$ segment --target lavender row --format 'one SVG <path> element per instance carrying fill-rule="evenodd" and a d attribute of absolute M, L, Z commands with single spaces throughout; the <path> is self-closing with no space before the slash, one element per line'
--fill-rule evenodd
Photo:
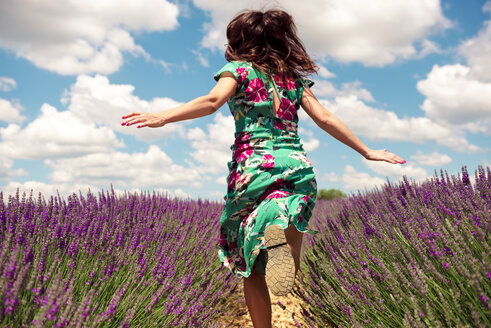
<path fill-rule="evenodd" d="M 311 223 L 321 233 L 308 238 L 309 246 L 306 250 L 300 285 L 295 291 L 310 305 L 304 312 L 309 323 L 315 327 L 491 327 L 491 316 L 489 300 L 491 292 L 490 242 L 489 238 L 491 202 L 491 173 L 489 168 L 479 167 L 475 174 L 475 182 L 472 184 L 465 166 L 461 174 L 449 177 L 445 171 L 420 184 L 405 179 L 398 184 L 387 183 L 382 189 L 358 194 L 348 199 L 317 203 Z"/>
<path fill-rule="evenodd" d="M 0 326 L 21 327 L 25 326 L 42 327 L 171 327 L 216 327 L 218 315 L 226 311 L 229 293 L 235 289 L 238 282 L 221 267 L 216 252 L 219 218 L 223 205 L 215 202 L 172 199 L 156 194 L 126 194 L 118 196 L 111 192 L 101 192 L 97 197 L 90 193 L 85 196 L 74 194 L 65 199 L 58 195 L 47 200 L 19 194 L 8 197 L 7 203 L 0 192 L 0 295 L 3 301 L 0 305 Z"/>

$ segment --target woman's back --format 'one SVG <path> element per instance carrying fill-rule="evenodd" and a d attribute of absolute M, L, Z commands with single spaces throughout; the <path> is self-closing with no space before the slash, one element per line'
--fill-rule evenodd
<path fill-rule="evenodd" d="M 236 127 L 236 135 L 242 132 L 254 132 L 257 136 L 261 133 L 265 134 L 272 133 L 274 129 L 278 129 L 282 131 L 296 133 L 297 129 L 298 117 L 297 112 L 300 108 L 301 98 L 303 90 L 306 86 L 312 86 L 313 82 L 309 80 L 299 78 L 295 79 L 278 75 L 273 73 L 269 76 L 256 69 L 251 63 L 240 61 L 232 61 L 227 64 L 214 76 L 217 81 L 223 72 L 228 72 L 232 73 L 237 81 L 238 85 L 235 93 L 228 102 L 230 110 L 234 118 Z M 272 99 L 276 98 L 276 102 Z"/>
<path fill-rule="evenodd" d="M 256 258 L 264 247 L 263 234 L 267 226 L 278 224 L 284 229 L 293 223 L 299 231 L 307 231 L 308 218 L 313 207 L 316 194 L 316 183 L 312 165 L 308 160 L 297 132 L 298 117 L 297 111 L 300 107 L 302 93 L 304 88 L 314 83 L 308 80 L 287 78 L 275 74 L 267 75 L 261 72 L 250 63 L 242 61 L 232 61 L 225 65 L 214 77 L 218 80 L 223 72 L 230 72 L 237 81 L 237 89 L 228 102 L 236 126 L 235 141 L 231 148 L 233 152 L 232 159 L 229 163 L 228 188 L 225 208 L 221 220 L 221 239 L 220 258 L 231 271 L 246 277 L 250 274 Z"/>

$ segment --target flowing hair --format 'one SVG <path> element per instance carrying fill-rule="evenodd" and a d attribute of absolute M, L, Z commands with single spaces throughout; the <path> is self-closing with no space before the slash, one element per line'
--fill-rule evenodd
<path fill-rule="evenodd" d="M 307 53 L 303 44 L 296 34 L 296 27 L 293 20 L 293 17 L 283 10 L 269 10 L 264 12 L 251 10 L 240 13 L 228 24 L 226 33 L 228 41 L 225 57 L 228 61 L 243 61 L 250 62 L 260 71 L 269 76 L 273 73 L 294 78 L 303 77 L 318 71 L 318 67 Z"/>

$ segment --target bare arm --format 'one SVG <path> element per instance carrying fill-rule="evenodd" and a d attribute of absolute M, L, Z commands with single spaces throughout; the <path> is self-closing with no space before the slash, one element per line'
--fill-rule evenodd
<path fill-rule="evenodd" d="M 196 98 L 180 106 L 157 113 L 143 113 L 135 112 L 127 114 L 121 118 L 124 120 L 121 125 L 130 126 L 138 123 L 138 128 L 145 127 L 153 127 L 151 128 L 161 127 L 168 123 L 191 119 L 209 115 L 217 111 L 234 93 L 237 87 L 237 82 L 232 74 L 228 72 L 224 72 L 216 85 L 207 95 Z"/>
<path fill-rule="evenodd" d="M 383 161 L 395 164 L 399 163 L 403 164 L 406 161 L 396 155 L 388 152 L 385 149 L 381 150 L 373 150 L 368 147 L 359 139 L 354 135 L 344 123 L 322 106 L 308 87 L 304 89 L 302 97 L 302 106 L 307 113 L 319 127 L 334 137 L 359 153 L 368 160 Z"/>

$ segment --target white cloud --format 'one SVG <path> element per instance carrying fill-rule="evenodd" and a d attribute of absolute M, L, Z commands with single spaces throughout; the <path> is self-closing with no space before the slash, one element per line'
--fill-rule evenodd
<path fill-rule="evenodd" d="M 17 85 L 15 80 L 9 77 L 1 76 L 0 77 L 0 90 L 3 91 L 7 92 L 12 90 L 16 88 Z"/>
<path fill-rule="evenodd" d="M 87 153 L 96 152 L 104 152 L 116 147 L 121 147 L 125 145 L 117 139 L 113 131 L 106 127 L 98 127 L 93 123 L 88 123 L 83 121 L 72 113 L 68 111 L 57 112 L 57 109 L 47 104 L 43 104 L 41 108 L 41 114 L 24 128 L 16 124 L 10 124 L 5 128 L 0 129 L 1 142 L 0 145 L 0 153 L 11 158 L 30 159 L 40 159 L 53 157 L 74 156 Z"/>
<path fill-rule="evenodd" d="M 163 60 L 160 60 L 158 61 L 167 73 L 169 73 L 171 70 L 171 66 L 175 65 L 172 63 L 167 62 Z"/>
<path fill-rule="evenodd" d="M 194 129 L 188 133 L 188 138 L 192 140 L 191 144 L 194 150 L 190 155 L 203 166 L 199 169 L 203 172 L 220 173 L 226 173 L 227 169 L 227 164 L 232 158 L 230 147 L 234 142 L 235 125 L 232 115 L 223 116 L 219 111 L 214 117 L 214 123 L 207 125 L 207 134 L 199 128 Z"/>
<path fill-rule="evenodd" d="M 323 65 L 319 65 L 319 68 L 318 75 L 322 77 L 327 79 L 328 78 L 336 77 L 336 75 L 330 71 L 324 66 Z"/>
<path fill-rule="evenodd" d="M 336 97 L 334 101 L 320 100 L 321 104 L 346 123 L 351 130 L 357 135 L 363 136 L 371 140 L 380 140 L 407 141 L 415 143 L 422 143 L 428 141 L 434 141 L 440 144 L 459 151 L 465 151 L 472 152 L 483 150 L 477 146 L 468 143 L 461 131 L 435 122 L 426 117 L 420 117 L 400 118 L 393 112 L 374 108 L 366 105 L 355 96 L 348 97 Z"/>
<path fill-rule="evenodd" d="M 421 41 L 421 49 L 419 53 L 420 54 L 417 54 L 416 58 L 421 59 L 432 53 L 441 53 L 443 52 L 438 45 L 434 42 L 430 40 L 426 39 L 425 39 Z"/>
<path fill-rule="evenodd" d="M 465 57 L 469 66 L 471 67 L 470 77 L 485 82 L 491 82 L 491 20 L 484 22 L 482 28 L 476 36 L 467 40 L 460 45 L 458 50 L 459 54 Z M 483 11 L 491 14 L 491 2 L 487 2 L 483 8 Z"/>
<path fill-rule="evenodd" d="M 336 182 L 341 181 L 344 190 L 351 192 L 365 189 L 369 191 L 386 183 L 388 178 L 391 181 L 396 181 L 401 180 L 404 175 L 411 179 L 418 181 L 422 181 L 426 179 L 428 175 L 425 169 L 411 165 L 396 165 L 384 162 L 379 162 L 363 160 L 364 164 L 371 169 L 371 171 L 377 174 L 377 176 L 373 176 L 367 173 L 358 171 L 350 165 L 346 165 L 344 169 L 344 173 L 340 176 L 334 173 L 325 174 L 324 178 L 332 182 Z"/>
<path fill-rule="evenodd" d="M 27 176 L 27 172 L 25 170 L 21 169 L 12 169 L 14 162 L 10 159 L 1 155 L 0 156 L 0 180 L 14 177 L 19 176 Z"/>
<path fill-rule="evenodd" d="M 418 151 L 415 155 L 411 155 L 410 158 L 417 163 L 421 165 L 436 167 L 438 167 L 451 163 L 452 161 L 451 157 L 445 154 L 441 154 L 437 152 L 434 152 L 429 154 L 425 154 L 420 151 Z"/>
<path fill-rule="evenodd" d="M 148 56 L 140 46 L 136 45 L 130 33 L 160 31 L 173 29 L 177 26 L 178 6 L 165 0 L 120 1 L 114 0 L 101 1 L 93 0 L 82 1 L 54 0 L 37 1 L 31 0 L 2 0 L 0 4 L 0 46 L 14 51 L 17 56 L 25 58 L 39 67 L 65 75 L 97 72 L 107 74 L 117 71 L 122 64 L 123 51 Z"/>
<path fill-rule="evenodd" d="M 23 108 L 19 103 L 13 102 L 0 98 L 0 121 L 19 123 L 26 119 L 26 118 L 19 113 L 23 110 Z"/>
<path fill-rule="evenodd" d="M 223 186 L 227 185 L 227 176 L 223 175 L 224 176 L 219 176 L 219 177 L 215 179 L 215 183 L 219 184 L 220 185 L 225 185 Z"/>
<path fill-rule="evenodd" d="M 15 195 L 18 189 L 21 194 L 26 193 L 28 196 L 32 190 L 33 197 L 36 197 L 39 193 L 45 198 L 53 196 L 59 195 L 65 198 L 73 193 L 85 195 L 90 191 L 93 195 L 99 192 L 105 192 L 113 190 L 116 195 L 131 194 L 150 193 L 154 192 L 161 195 L 166 195 L 171 197 L 186 198 L 191 198 L 190 194 L 185 192 L 179 188 L 173 190 L 162 188 L 144 189 L 146 188 L 119 188 L 110 185 L 98 186 L 86 184 L 71 183 L 59 184 L 54 184 L 37 181 L 27 181 L 23 183 L 13 181 L 2 187 L 3 195 Z"/>
<path fill-rule="evenodd" d="M 65 185 L 57 184 L 58 185 L 38 181 L 34 181 L 30 180 L 22 183 L 14 181 L 9 182 L 8 184 L 2 187 L 2 191 L 3 191 L 5 195 L 15 195 L 18 189 L 20 194 L 26 193 L 28 196 L 32 190 L 33 194 L 33 197 L 37 197 L 39 193 L 46 198 L 53 195 L 54 196 L 59 193 L 61 196 L 65 197 L 74 193 L 78 194 L 80 191 L 83 195 L 89 191 L 94 192 L 98 189 L 93 186 L 77 184 L 63 184 Z M 111 187 L 108 185 L 106 191 Z"/>
<path fill-rule="evenodd" d="M 350 165 L 347 165 L 344 170 L 344 172 L 341 178 L 342 183 L 345 190 L 350 191 L 355 191 L 360 190 L 360 191 L 364 189 L 371 190 L 378 186 L 382 185 L 387 181 L 379 177 L 372 176 L 367 173 L 361 172 L 356 171 L 356 169 Z"/>
<path fill-rule="evenodd" d="M 162 137 L 178 133 L 182 136 L 184 133 L 183 123 L 173 123 L 160 128 L 152 129 L 153 128 L 136 129 L 134 126 L 130 127 L 125 127 L 121 126 L 122 116 L 131 112 L 149 112 L 156 113 L 169 108 L 175 107 L 181 104 L 169 98 L 154 98 L 150 101 L 143 100 L 133 94 L 134 86 L 127 84 L 111 84 L 107 77 L 99 75 L 93 77 L 85 75 L 77 77 L 76 82 L 71 86 L 70 91 L 66 93 L 65 101 L 70 103 L 68 107 L 73 114 L 81 118 L 84 122 L 88 122 L 103 125 L 112 129 L 120 133 L 133 135 L 140 139 L 148 141 L 156 140 Z"/>
<path fill-rule="evenodd" d="M 224 192 L 216 191 L 214 192 L 210 192 L 208 195 L 208 196 L 210 200 L 214 200 L 219 202 L 223 202 L 224 201 L 224 197 L 225 193 Z"/>
<path fill-rule="evenodd" d="M 491 1 L 488 0 L 483 6 L 482 10 L 484 11 L 482 12 L 490 13 L 491 15 Z"/>
<path fill-rule="evenodd" d="M 390 1 L 380 0 L 367 1 L 347 0 L 334 0 L 330 1 L 318 0 L 309 1 L 308 5 L 299 6 L 296 0 L 286 0 L 280 2 L 258 1 L 193 0 L 195 5 L 209 13 L 211 21 L 203 26 L 206 34 L 202 41 L 202 46 L 221 51 L 225 50 L 223 46 L 226 42 L 225 33 L 226 26 L 233 16 L 242 9 L 259 9 L 268 8 L 279 4 L 293 15 L 299 30 L 299 35 L 305 43 L 308 50 L 318 57 L 332 57 L 342 62 L 359 62 L 371 66 L 382 66 L 393 62 L 400 57 L 404 59 L 414 57 L 417 52 L 413 44 L 423 40 L 434 33 L 451 27 L 451 22 L 443 16 L 439 0 L 394 0 Z"/>
<path fill-rule="evenodd" d="M 202 54 L 204 53 L 194 50 L 193 49 L 193 54 L 195 55 L 197 59 L 203 67 L 209 67 L 209 62 L 207 58 Z"/>
<path fill-rule="evenodd" d="M 307 130 L 299 126 L 298 133 L 302 141 L 303 147 L 306 152 L 310 152 L 313 151 L 319 147 L 320 143 L 318 139 L 313 136 L 313 132 L 309 130 Z"/>
<path fill-rule="evenodd" d="M 340 89 L 336 88 L 330 81 L 317 81 L 312 88 L 316 95 L 321 96 L 333 97 L 344 96 L 355 96 L 360 99 L 370 102 L 374 101 L 374 99 L 370 92 L 367 89 L 361 88 L 361 82 L 357 81 L 342 83 Z"/>
<path fill-rule="evenodd" d="M 305 141 L 302 141 L 303 147 L 306 152 L 310 152 L 318 148 L 320 144 L 319 140 L 315 138 L 312 137 Z"/>
<path fill-rule="evenodd" d="M 75 182 L 83 184 L 99 186 L 107 186 L 111 184 L 121 189 L 136 188 L 166 188 L 185 186 L 192 186 L 197 187 L 202 186 L 201 178 L 197 171 L 175 164 L 170 157 L 155 145 L 151 145 L 146 153 L 127 153 L 111 151 L 89 154 L 81 157 L 46 160 L 45 163 L 53 169 L 49 179 L 55 184 L 67 184 Z"/>
<path fill-rule="evenodd" d="M 180 188 L 178 188 L 173 191 L 173 192 L 170 193 L 172 194 L 176 197 L 183 199 L 192 198 L 190 194 L 188 193 L 187 193 Z"/>
<path fill-rule="evenodd" d="M 326 180 L 330 182 L 339 182 L 341 179 L 341 177 L 337 174 L 333 172 L 328 172 L 330 173 L 327 173 L 322 176 L 322 180 Z"/>
<path fill-rule="evenodd" d="M 491 134 L 491 20 L 484 22 L 482 28 L 477 35 L 461 43 L 457 52 L 466 59 L 468 65 L 460 64 L 446 65 L 442 66 L 434 65 L 431 71 L 424 80 L 420 80 L 417 84 L 417 88 L 426 98 L 421 106 L 427 117 L 453 130 L 456 135 L 461 135 L 464 129 L 474 133 Z M 482 11 L 491 13 L 491 2 L 486 2 Z M 453 149 L 467 148 L 462 144 Z M 469 152 L 474 151 L 469 148 Z"/>
<path fill-rule="evenodd" d="M 391 180 L 400 180 L 404 175 L 408 177 L 417 181 L 421 181 L 425 180 L 428 176 L 427 172 L 424 168 L 418 167 L 410 163 L 402 164 L 393 164 L 385 162 L 379 161 L 370 161 L 363 158 L 363 163 L 368 167 L 375 173 L 381 176 L 387 177 Z"/>
<path fill-rule="evenodd" d="M 453 125 L 461 125 L 467 123 L 474 123 L 474 128 L 484 132 L 491 132 L 491 82 L 484 82 L 477 80 L 470 75 L 471 68 L 458 64 L 457 65 L 434 66 L 426 79 L 418 82 L 417 85 L 418 90 L 427 97 L 421 107 L 425 111 L 427 116 L 432 119 L 449 123 Z"/>

